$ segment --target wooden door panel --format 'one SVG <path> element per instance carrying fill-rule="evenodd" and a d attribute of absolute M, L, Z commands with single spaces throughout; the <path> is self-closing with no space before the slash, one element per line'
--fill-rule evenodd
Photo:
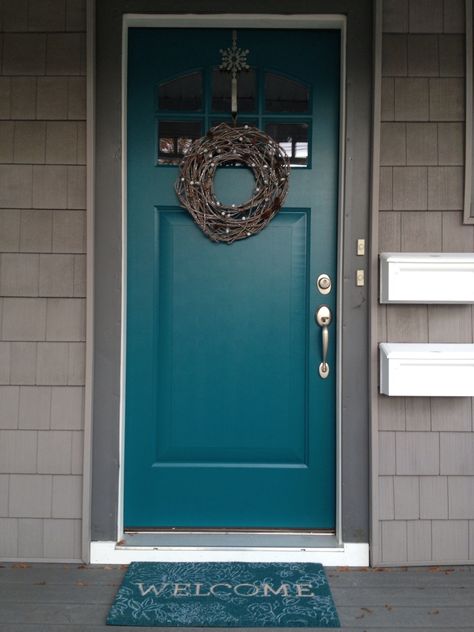
<path fill-rule="evenodd" d="M 250 57 L 259 90 L 252 115 L 262 128 L 283 122 L 287 130 L 301 118 L 310 134 L 308 165 L 292 168 L 289 193 L 283 209 L 259 235 L 229 245 L 210 242 L 177 203 L 174 186 L 178 168 L 157 161 L 157 121 L 174 114 L 161 114 L 156 100 L 161 80 L 200 71 L 204 88 L 202 111 L 182 114 L 191 121 L 200 121 L 204 131 L 218 115 L 212 113 L 212 81 L 220 52 L 231 40 L 231 30 L 131 29 L 129 45 L 128 100 L 127 321 L 125 463 L 125 528 L 335 528 L 335 362 L 339 116 L 339 33 L 335 31 L 239 31 L 239 44 L 251 51 Z M 305 86 L 311 86 L 310 109 L 301 115 L 266 112 L 263 91 L 267 69 L 300 77 Z M 231 166 L 216 177 L 216 191 L 227 201 L 245 199 L 252 184 L 246 169 Z M 316 370 L 321 360 L 321 331 L 314 321 L 314 312 L 321 303 L 329 304 L 334 316 L 330 329 L 330 377 L 323 381 Z M 334 290 L 326 297 L 316 293 L 315 280 L 323 272 L 331 275 Z M 279 109 L 278 90 L 273 89 L 271 107 Z"/>

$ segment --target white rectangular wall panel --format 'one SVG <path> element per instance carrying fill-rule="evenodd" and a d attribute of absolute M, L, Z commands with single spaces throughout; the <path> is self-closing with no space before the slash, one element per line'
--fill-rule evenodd
<path fill-rule="evenodd" d="M 380 351 L 380 393 L 391 396 L 474 396 L 474 344 L 429 344 L 407 343 L 381 343 L 379 347 Z"/>
<path fill-rule="evenodd" d="M 474 303 L 474 253 L 381 253 L 380 258 L 380 303 Z"/>

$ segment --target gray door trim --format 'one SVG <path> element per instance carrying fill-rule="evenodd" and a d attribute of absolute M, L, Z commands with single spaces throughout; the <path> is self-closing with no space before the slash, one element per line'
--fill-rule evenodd
<path fill-rule="evenodd" d="M 372 155 L 372 184 L 370 229 L 371 237 L 370 272 L 370 359 L 369 366 L 370 398 L 370 542 L 370 559 L 371 565 L 375 565 L 380 558 L 379 486 L 378 411 L 378 321 L 379 307 L 378 303 L 379 235 L 379 201 L 380 179 L 380 145 L 381 123 L 382 57 L 382 32 L 383 0 L 375 0 L 374 23 L 373 108 Z"/>
<path fill-rule="evenodd" d="M 92 438 L 94 355 L 94 227 L 95 167 L 95 64 L 96 60 L 95 49 L 95 0 L 86 0 L 86 178 L 86 215 L 87 219 L 86 268 L 86 339 L 85 372 L 84 419 L 84 448 L 83 461 L 81 543 L 82 559 L 89 563 L 90 555 L 91 512 L 92 480 Z"/>
<path fill-rule="evenodd" d="M 122 251 L 121 196 L 122 189 L 121 130 L 121 59 L 122 16 L 130 6 L 126 1 L 103 0 L 96 9 L 97 42 L 95 210 L 94 326 L 95 336 L 93 371 L 94 379 L 93 414 L 91 540 L 115 540 L 117 536 L 118 489 L 120 457 L 120 432 Z M 344 456 L 342 471 L 343 509 L 342 538 L 347 542 L 368 542 L 368 367 L 367 289 L 355 287 L 354 270 L 362 266 L 354 247 L 356 238 L 367 238 L 370 183 L 371 90 L 372 38 L 372 2 L 359 2 L 322 0 L 314 3 L 314 14 L 346 13 L 348 22 L 347 110 L 345 196 L 345 226 L 344 263 L 342 288 L 345 306 L 342 318 L 344 347 L 342 370 L 342 452 Z M 144 0 L 134 3 L 133 10 L 139 12 L 186 13 L 193 10 L 195 3 L 191 1 L 171 2 L 155 2 Z M 264 0 L 228 3 L 227 10 L 249 13 L 267 13 Z M 307 3 L 299 1 L 295 2 L 275 2 L 272 7 L 273 12 L 307 13 Z M 220 11 L 219 2 L 208 2 L 208 12 Z"/>

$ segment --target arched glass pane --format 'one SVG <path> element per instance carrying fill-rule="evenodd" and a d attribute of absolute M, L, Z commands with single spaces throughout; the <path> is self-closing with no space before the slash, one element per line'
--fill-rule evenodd
<path fill-rule="evenodd" d="M 159 88 L 158 102 L 160 111 L 198 111 L 202 110 L 203 104 L 203 84 L 201 72 L 196 72 L 161 84 Z"/>
<path fill-rule="evenodd" d="M 215 68 L 213 71 L 212 90 L 212 111 L 230 113 L 231 111 L 231 74 Z M 237 98 L 238 104 L 238 112 L 242 113 L 247 112 L 254 112 L 256 109 L 256 74 L 254 69 L 239 73 Z"/>
<path fill-rule="evenodd" d="M 308 86 L 300 82 L 288 78 L 284 76 L 268 72 L 265 75 L 265 109 L 267 112 L 284 113 L 303 113 L 309 111 L 309 91 Z"/>

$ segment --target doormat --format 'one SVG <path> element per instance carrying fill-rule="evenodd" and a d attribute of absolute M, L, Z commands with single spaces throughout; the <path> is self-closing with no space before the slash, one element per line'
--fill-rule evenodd
<path fill-rule="evenodd" d="M 144 563 L 134 562 L 129 567 L 106 620 L 108 625 L 164 627 L 169 626 L 192 627 L 339 627 L 339 620 L 325 572 L 321 564 L 273 563 Z"/>

